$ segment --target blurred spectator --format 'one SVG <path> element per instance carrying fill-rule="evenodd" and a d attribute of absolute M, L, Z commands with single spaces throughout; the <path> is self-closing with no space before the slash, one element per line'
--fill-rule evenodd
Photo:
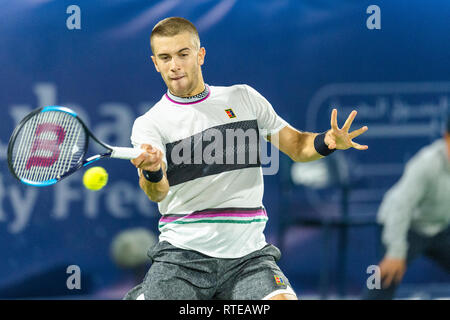
<path fill-rule="evenodd" d="M 111 256 L 116 265 L 122 269 L 131 271 L 135 275 L 136 281 L 140 281 L 145 274 L 151 262 L 150 258 L 147 255 L 147 251 L 157 243 L 157 238 L 153 233 L 143 228 L 132 228 L 121 232 L 115 236 L 111 244 Z"/>
<path fill-rule="evenodd" d="M 407 163 L 402 178 L 385 194 L 378 213 L 378 222 L 383 225 L 382 238 L 384 249 L 384 257 L 379 263 L 381 275 L 381 289 L 373 289 L 366 291 L 365 299 L 390 299 L 394 298 L 396 290 L 409 264 L 419 256 L 424 255 L 436 262 L 448 272 L 450 272 L 450 133 L 450 114 L 447 120 L 444 137 L 423 148 Z"/>

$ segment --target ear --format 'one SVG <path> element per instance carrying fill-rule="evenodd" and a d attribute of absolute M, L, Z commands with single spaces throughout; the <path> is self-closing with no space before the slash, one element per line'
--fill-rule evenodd
<path fill-rule="evenodd" d="M 155 68 L 158 73 L 160 73 L 160 71 L 157 65 L 155 56 L 152 55 L 151 58 L 154 64 Z"/>
<path fill-rule="evenodd" d="M 201 47 L 198 52 L 198 63 L 201 67 L 204 63 L 205 57 L 206 54 L 206 51 L 204 47 Z"/>

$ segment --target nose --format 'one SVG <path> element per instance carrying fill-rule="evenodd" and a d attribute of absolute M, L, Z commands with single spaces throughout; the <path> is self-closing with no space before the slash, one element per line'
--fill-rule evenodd
<path fill-rule="evenodd" d="M 170 62 L 170 67 L 171 71 L 176 71 L 180 69 L 180 68 L 177 61 L 175 57 L 173 57 Z"/>

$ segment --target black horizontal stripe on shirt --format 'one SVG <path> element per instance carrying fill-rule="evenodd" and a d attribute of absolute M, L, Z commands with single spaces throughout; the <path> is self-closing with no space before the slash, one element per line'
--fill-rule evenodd
<path fill-rule="evenodd" d="M 234 170 L 261 166 L 259 150 L 259 132 L 256 120 L 247 120 L 245 121 L 238 121 L 209 128 L 192 136 L 173 142 L 166 144 L 167 170 L 167 176 L 170 186 L 172 186 L 199 178 L 220 173 Z"/>
<path fill-rule="evenodd" d="M 258 207 L 250 207 L 252 208 L 244 207 L 233 207 L 217 208 L 213 208 L 194 211 L 190 213 L 174 214 L 176 213 L 170 214 L 164 214 L 163 217 L 181 217 L 189 215 L 200 215 L 206 213 L 243 213 L 250 212 L 261 211 L 261 210 L 265 212 L 265 208 L 262 206 Z"/>

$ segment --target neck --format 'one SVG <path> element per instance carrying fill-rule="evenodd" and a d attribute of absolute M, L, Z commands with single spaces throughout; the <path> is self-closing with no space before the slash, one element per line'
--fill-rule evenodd
<path fill-rule="evenodd" d="M 206 86 L 205 86 L 204 82 L 201 82 L 199 86 L 197 86 L 194 90 L 187 94 L 183 95 L 177 95 L 170 92 L 170 88 L 168 91 L 171 95 L 176 96 L 182 98 L 187 98 L 195 96 L 199 94 L 200 94 L 206 90 Z"/>
<path fill-rule="evenodd" d="M 171 93 L 169 89 L 167 92 L 167 95 L 169 99 L 177 103 L 182 104 L 188 104 L 202 101 L 208 97 L 210 92 L 210 91 L 209 87 L 205 84 L 202 85 L 204 86 L 203 90 L 196 94 L 187 96 L 177 96 Z"/>
<path fill-rule="evenodd" d="M 196 76 L 197 83 L 193 89 L 185 94 L 175 94 L 171 92 L 170 93 L 170 89 L 168 89 L 168 92 L 173 95 L 179 97 L 183 98 L 187 98 L 198 95 L 199 94 L 203 92 L 206 88 L 205 84 L 201 71 L 197 78 Z"/>
<path fill-rule="evenodd" d="M 199 82 L 198 86 L 190 93 L 182 97 L 191 97 L 200 94 L 206 90 L 206 87 L 204 82 L 202 78 Z"/>

